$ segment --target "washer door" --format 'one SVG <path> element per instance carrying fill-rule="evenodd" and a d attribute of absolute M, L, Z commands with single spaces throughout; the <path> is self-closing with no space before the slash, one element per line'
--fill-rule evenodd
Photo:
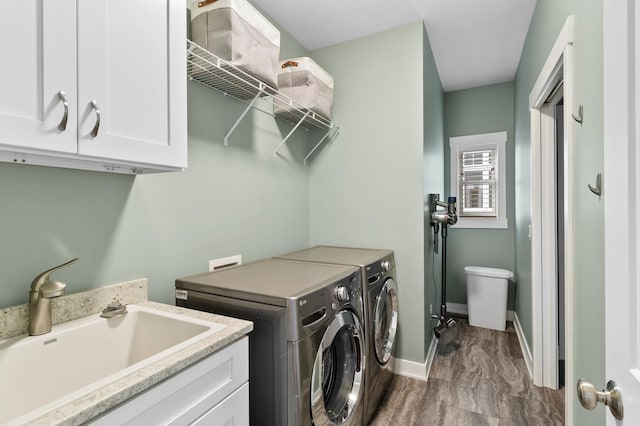
<path fill-rule="evenodd" d="M 398 310 L 397 287 L 395 281 L 389 277 L 385 282 L 379 294 L 376 299 L 373 322 L 375 351 L 378 362 L 384 364 L 388 362 L 392 355 L 395 341 L 398 319 Z"/>
<path fill-rule="evenodd" d="M 345 310 L 337 314 L 325 332 L 315 358 L 311 386 L 311 408 L 314 425 L 339 425 L 348 422 L 352 414 L 360 402 L 362 390 L 363 371 L 365 359 L 363 341 L 363 332 L 361 323 L 353 312 Z"/>

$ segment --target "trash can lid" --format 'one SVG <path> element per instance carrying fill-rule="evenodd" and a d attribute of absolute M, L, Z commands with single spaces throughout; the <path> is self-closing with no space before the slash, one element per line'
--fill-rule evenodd
<path fill-rule="evenodd" d="M 466 266 L 464 269 L 465 273 L 469 275 L 476 275 L 488 277 L 502 278 L 507 279 L 513 278 L 513 273 L 509 270 L 493 268 L 486 267 L 470 266 Z"/>

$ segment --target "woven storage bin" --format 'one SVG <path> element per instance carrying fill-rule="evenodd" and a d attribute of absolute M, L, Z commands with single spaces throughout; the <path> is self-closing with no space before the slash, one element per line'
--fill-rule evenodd
<path fill-rule="evenodd" d="M 280 92 L 312 111 L 330 120 L 332 113 L 333 91 L 333 77 L 311 59 L 307 57 L 302 57 L 282 61 L 278 74 L 278 84 Z M 280 102 L 274 102 L 274 113 L 288 118 L 292 118 L 292 112 L 293 108 Z"/>
<path fill-rule="evenodd" d="M 250 4 L 245 0 L 194 1 L 191 5 L 191 27 L 192 41 L 221 58 L 273 88 L 277 88 L 277 72 L 279 67 L 280 33 L 273 25 Z"/>

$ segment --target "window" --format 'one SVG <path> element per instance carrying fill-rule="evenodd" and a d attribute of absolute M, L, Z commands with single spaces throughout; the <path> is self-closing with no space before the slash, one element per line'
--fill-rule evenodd
<path fill-rule="evenodd" d="M 457 197 L 458 209 L 458 222 L 454 227 L 463 228 L 507 228 L 508 224 L 506 216 L 506 156 L 505 147 L 507 136 L 506 132 L 493 133 L 456 137 L 450 138 L 451 161 L 451 194 Z"/>

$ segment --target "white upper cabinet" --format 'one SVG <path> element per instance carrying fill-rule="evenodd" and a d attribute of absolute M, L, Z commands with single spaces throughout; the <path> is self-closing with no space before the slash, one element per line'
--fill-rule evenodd
<path fill-rule="evenodd" d="M 77 152 L 76 113 L 76 10 L 74 1 L 59 2 L 28 0 L 0 2 L 0 143 L 4 150 L 13 147 L 33 148 L 50 151 L 73 153 Z M 66 113 L 63 98 L 67 99 Z M 66 118 L 66 128 L 62 121 Z"/>
<path fill-rule="evenodd" d="M 0 150 L 0 160 L 127 173 L 179 170 L 187 166 L 186 41 L 186 9 L 183 3 L 173 0 L 63 0 L 59 1 L 22 0 L 1 2 L 0 7 L 0 53 L 3 63 L 0 69 Z M 65 111 L 61 90 L 66 96 L 68 107 L 68 120 L 65 131 L 58 128 Z"/>
<path fill-rule="evenodd" d="M 78 2 L 78 94 L 79 116 L 79 154 L 146 163 L 185 167 L 187 160 L 183 143 L 186 136 L 186 104 L 184 95 L 186 88 L 186 20 L 184 3 L 173 0 L 95 0 Z M 95 138 L 91 133 L 96 126 L 97 118 L 96 107 L 100 112 L 100 122 Z"/>

